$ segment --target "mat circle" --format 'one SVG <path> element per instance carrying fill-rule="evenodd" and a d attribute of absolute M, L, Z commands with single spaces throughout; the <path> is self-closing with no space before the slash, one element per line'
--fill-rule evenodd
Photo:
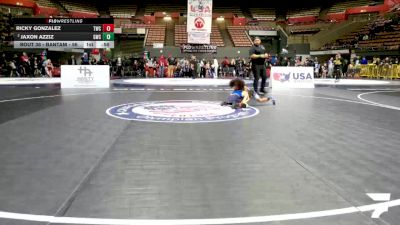
<path fill-rule="evenodd" d="M 106 113 L 111 116 L 118 119 L 151 122 L 178 123 L 196 123 L 219 122 L 243 119 L 255 116 L 259 113 L 259 110 L 253 107 L 250 107 L 242 109 L 234 109 L 228 106 L 221 106 L 220 102 L 189 100 L 175 100 L 171 101 L 154 101 L 133 103 L 129 103 L 111 107 L 112 108 L 107 109 Z"/>

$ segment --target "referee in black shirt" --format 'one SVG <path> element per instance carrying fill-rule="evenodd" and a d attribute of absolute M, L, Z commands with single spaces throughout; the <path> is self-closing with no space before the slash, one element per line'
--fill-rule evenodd
<path fill-rule="evenodd" d="M 254 44 L 250 49 L 249 53 L 251 58 L 252 66 L 252 70 L 254 77 L 253 87 L 255 92 L 258 92 L 258 83 L 260 76 L 262 80 L 261 83 L 260 93 L 264 94 L 266 93 L 265 87 L 266 83 L 266 70 L 265 61 L 267 57 L 268 59 L 268 55 L 266 52 L 265 47 L 261 44 L 261 40 L 259 37 L 255 37 L 254 40 Z"/>

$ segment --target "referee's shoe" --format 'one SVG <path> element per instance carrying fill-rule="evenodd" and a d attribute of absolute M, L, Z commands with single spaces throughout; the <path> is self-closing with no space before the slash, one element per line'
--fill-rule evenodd
<path fill-rule="evenodd" d="M 260 89 L 259 94 L 264 95 L 268 93 L 265 89 Z"/>

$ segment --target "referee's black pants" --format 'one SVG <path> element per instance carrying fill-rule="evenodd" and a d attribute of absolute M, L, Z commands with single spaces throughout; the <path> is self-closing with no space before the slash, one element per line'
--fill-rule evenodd
<path fill-rule="evenodd" d="M 254 91 L 256 91 L 257 93 L 258 87 L 258 83 L 261 76 L 261 84 L 260 91 L 265 91 L 266 79 L 266 69 L 265 65 L 253 65 L 252 67 L 252 71 L 254 76 L 254 80 L 253 85 Z"/>

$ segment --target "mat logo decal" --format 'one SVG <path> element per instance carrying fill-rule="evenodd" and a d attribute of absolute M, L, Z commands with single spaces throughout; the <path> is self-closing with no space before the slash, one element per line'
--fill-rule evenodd
<path fill-rule="evenodd" d="M 282 82 L 289 81 L 290 77 L 290 72 L 289 74 L 279 73 L 274 73 L 273 76 L 274 80 L 280 81 Z"/>
<path fill-rule="evenodd" d="M 220 102 L 183 100 L 179 100 L 175 101 L 161 101 L 147 102 L 131 103 L 115 106 L 107 109 L 106 113 L 111 116 L 119 119 L 140 121 L 153 122 L 176 123 L 194 123 L 217 122 L 229 121 L 247 118 L 257 115 L 259 113 L 258 109 L 251 107 L 244 109 L 233 109 L 230 107 L 220 105 Z"/>

